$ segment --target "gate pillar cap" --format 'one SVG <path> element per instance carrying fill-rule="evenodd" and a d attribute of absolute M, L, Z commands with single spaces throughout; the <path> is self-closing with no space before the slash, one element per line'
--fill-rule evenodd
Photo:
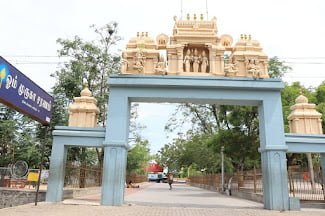
<path fill-rule="evenodd" d="M 296 105 L 297 104 L 304 103 L 308 103 L 308 98 L 303 95 L 299 95 L 295 100 Z"/>
<path fill-rule="evenodd" d="M 72 127 L 96 127 L 97 125 L 97 119 L 99 112 L 99 110 L 97 106 L 97 100 L 93 97 L 91 92 L 87 86 L 85 86 L 81 93 L 80 92 L 81 97 L 75 97 L 74 99 L 74 103 L 72 103 L 69 107 L 69 126 Z"/>

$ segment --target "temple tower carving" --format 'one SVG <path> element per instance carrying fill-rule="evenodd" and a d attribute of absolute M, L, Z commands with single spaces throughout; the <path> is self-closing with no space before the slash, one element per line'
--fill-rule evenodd
<path fill-rule="evenodd" d="M 239 77 L 268 78 L 267 64 L 268 58 L 263 52 L 259 42 L 255 40 L 249 35 L 242 34 L 237 42 L 233 46 L 233 39 L 229 34 L 225 34 L 218 36 L 217 20 L 214 16 L 211 20 L 205 20 L 203 15 L 198 16 L 194 14 L 192 17 L 188 14 L 185 20 L 174 17 L 174 22 L 173 33 L 170 37 L 165 34 L 159 34 L 155 40 L 149 36 L 147 32 L 137 33 L 136 37 L 130 39 L 125 50 L 122 55 L 123 56 L 121 74 L 175 75 L 196 76 L 216 76 Z M 161 51 L 166 51 L 163 55 Z"/>

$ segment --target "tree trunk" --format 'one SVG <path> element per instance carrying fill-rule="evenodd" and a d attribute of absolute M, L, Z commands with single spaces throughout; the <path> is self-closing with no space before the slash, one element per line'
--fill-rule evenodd
<path fill-rule="evenodd" d="M 312 155 L 311 153 L 306 153 L 308 162 L 308 167 L 310 176 L 310 180 L 313 193 L 314 193 L 316 188 L 315 187 L 315 178 L 313 166 Z"/>
<path fill-rule="evenodd" d="M 215 105 L 211 105 L 211 110 L 215 119 L 217 126 L 218 131 L 220 128 L 220 122 L 218 116 L 217 105 L 213 104 Z"/>
<path fill-rule="evenodd" d="M 80 149 L 82 150 L 81 157 L 81 165 L 80 169 L 79 182 L 79 188 L 85 188 L 85 184 L 86 180 L 85 182 L 86 174 L 86 147 L 85 149 L 84 147 Z"/>
<path fill-rule="evenodd" d="M 99 171 L 98 176 L 99 174 L 98 179 L 98 186 L 101 186 L 102 182 L 102 173 L 103 167 L 104 153 L 104 149 L 96 148 L 96 150 L 98 161 L 98 169 Z"/>

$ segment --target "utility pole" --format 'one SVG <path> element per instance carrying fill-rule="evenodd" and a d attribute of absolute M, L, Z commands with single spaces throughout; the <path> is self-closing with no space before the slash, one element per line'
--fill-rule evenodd
<path fill-rule="evenodd" d="M 221 149 L 221 178 L 222 192 L 224 192 L 224 146 L 222 146 Z"/>
<path fill-rule="evenodd" d="M 37 206 L 38 200 L 39 191 L 40 187 L 41 175 L 42 171 L 43 161 L 45 149 L 45 144 L 47 136 L 48 130 L 48 126 L 46 126 L 41 129 L 44 130 L 44 136 L 42 140 L 41 141 L 41 156 L 40 160 L 39 169 L 38 181 L 36 187 L 35 204 L 35 206 Z"/>
<path fill-rule="evenodd" d="M 208 0 L 206 0 L 206 20 L 208 20 Z"/>

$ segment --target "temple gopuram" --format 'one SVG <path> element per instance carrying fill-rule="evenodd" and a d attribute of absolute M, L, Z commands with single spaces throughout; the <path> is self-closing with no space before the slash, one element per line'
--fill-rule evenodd
<path fill-rule="evenodd" d="M 241 35 L 239 40 L 234 45 L 232 36 L 225 34 L 219 36 L 215 16 L 210 20 L 204 20 L 203 14 L 199 18 L 194 14 L 193 18 L 188 14 L 186 20 L 178 19 L 175 15 L 174 20 L 173 36 L 169 36 L 165 34 L 161 34 L 156 37 L 156 40 L 149 36 L 147 32 L 138 32 L 136 36 L 130 39 L 123 54 L 121 74 L 171 75 L 198 76 L 216 76 L 239 77 L 268 78 L 267 63 L 268 65 L 268 58 L 263 52 L 259 42 L 252 39 L 250 35 Z M 161 53 L 165 50 L 165 54 Z"/>

